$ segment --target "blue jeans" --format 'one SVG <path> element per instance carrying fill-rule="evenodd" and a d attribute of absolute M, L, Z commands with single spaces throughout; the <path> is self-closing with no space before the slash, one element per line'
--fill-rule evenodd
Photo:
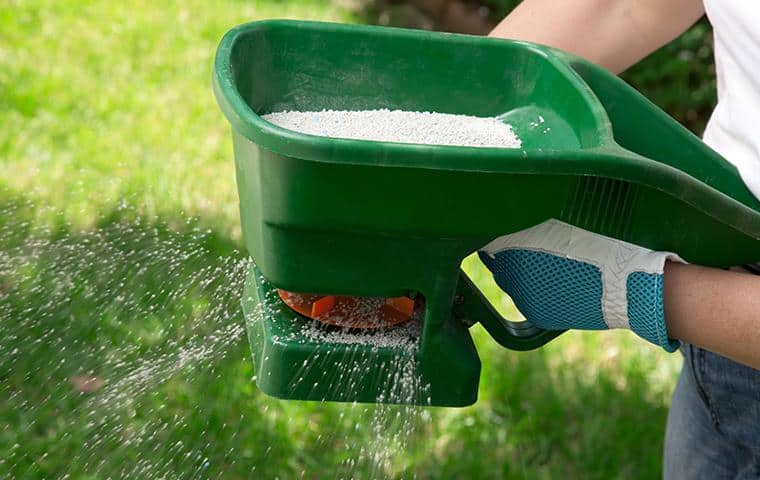
<path fill-rule="evenodd" d="M 665 480 L 698 479 L 760 479 L 760 371 L 743 366 L 721 356 L 690 345 L 683 345 L 682 350 L 684 357 L 684 366 L 674 394 L 668 417 L 663 462 Z"/>

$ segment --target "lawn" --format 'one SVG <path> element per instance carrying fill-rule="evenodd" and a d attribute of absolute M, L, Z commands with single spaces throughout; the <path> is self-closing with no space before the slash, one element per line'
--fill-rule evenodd
<path fill-rule="evenodd" d="M 238 304 L 246 260 L 241 244 L 229 129 L 214 101 L 210 86 L 212 55 L 222 34 L 237 23 L 274 16 L 358 22 L 342 5 L 323 1 L 147 2 L 3 1 L 0 9 L 0 337 L 0 478 L 334 478 L 342 475 L 417 478 L 650 478 L 658 476 L 667 406 L 681 360 L 678 355 L 668 355 L 624 332 L 568 333 L 537 352 L 515 353 L 501 349 L 478 327 L 474 332 L 484 367 L 478 404 L 468 408 L 413 410 L 277 401 L 256 391 Z M 387 463 L 346 468 L 362 447 L 376 449 L 389 442 Z M 369 417 L 391 418 L 398 413 L 409 418 L 403 429 L 389 422 L 379 441 Z M 483 271 L 471 258 L 465 267 L 486 286 Z M 493 301 L 510 308 L 492 284 L 486 288 Z"/>

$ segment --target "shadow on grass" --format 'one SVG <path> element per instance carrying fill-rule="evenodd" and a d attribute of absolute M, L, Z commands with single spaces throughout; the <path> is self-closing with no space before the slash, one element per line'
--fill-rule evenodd
<path fill-rule="evenodd" d="M 447 439 L 429 458 L 421 454 L 418 472 L 430 469 L 430 475 L 423 474 L 421 478 L 463 478 L 477 472 L 477 478 L 656 478 L 660 476 L 663 438 L 667 408 L 663 401 L 655 399 L 645 371 L 629 364 L 615 379 L 609 370 L 600 369 L 590 377 L 587 366 L 568 364 L 555 359 L 563 356 L 563 347 L 549 346 L 539 351 L 522 353 L 480 348 L 484 364 L 479 403 L 446 422 L 434 436 Z"/>
<path fill-rule="evenodd" d="M 128 208 L 113 210 L 88 231 L 75 231 L 61 223 L 44 231 L 36 226 L 36 208 L 22 196 L 0 191 L 0 382 L 0 457 L 10 478 L 53 478 L 68 474 L 73 478 L 333 478 L 347 460 L 377 433 L 367 422 L 375 410 L 340 405 L 277 401 L 260 395 L 255 388 L 239 304 L 247 262 L 235 241 L 183 219 L 144 219 Z M 486 345 L 480 350 L 485 365 L 479 404 L 462 410 L 429 409 L 429 420 L 418 414 L 409 420 L 417 424 L 392 472 L 375 472 L 379 477 L 456 478 L 651 478 L 658 474 L 665 406 L 652 400 L 643 370 L 627 369 L 624 388 L 603 370 L 592 380 L 576 365 L 550 369 L 548 360 L 564 354 L 560 348 L 518 355 Z M 370 470 L 358 469 L 348 473 L 366 479 Z"/>

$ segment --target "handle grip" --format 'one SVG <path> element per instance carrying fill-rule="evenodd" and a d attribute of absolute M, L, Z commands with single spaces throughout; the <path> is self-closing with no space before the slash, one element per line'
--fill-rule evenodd
<path fill-rule="evenodd" d="M 545 330 L 535 326 L 527 321 L 515 322 L 506 319 L 494 309 L 490 302 L 486 299 L 478 288 L 463 271 L 460 271 L 453 311 L 454 317 L 470 326 L 480 322 L 486 330 L 499 344 L 508 349 L 520 351 L 532 350 L 541 347 L 564 332 L 566 330 Z"/>

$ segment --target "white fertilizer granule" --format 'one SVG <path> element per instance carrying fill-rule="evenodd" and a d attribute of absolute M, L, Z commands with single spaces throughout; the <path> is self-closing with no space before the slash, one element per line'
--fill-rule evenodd
<path fill-rule="evenodd" d="M 416 350 L 422 330 L 422 322 L 418 318 L 401 325 L 385 329 L 373 330 L 327 329 L 317 321 L 310 322 L 303 325 L 300 332 L 304 337 L 314 342 L 359 345 L 364 345 L 381 348 L 383 347 L 403 350 L 411 352 Z"/>
<path fill-rule="evenodd" d="M 434 145 L 511 148 L 521 148 L 521 141 L 513 131 L 511 126 L 493 117 L 480 117 L 430 112 L 415 112 L 396 110 L 380 109 L 364 111 L 344 111 L 328 110 L 309 112 L 288 111 L 266 114 L 262 118 L 278 126 L 306 134 L 328 137 Z"/>

